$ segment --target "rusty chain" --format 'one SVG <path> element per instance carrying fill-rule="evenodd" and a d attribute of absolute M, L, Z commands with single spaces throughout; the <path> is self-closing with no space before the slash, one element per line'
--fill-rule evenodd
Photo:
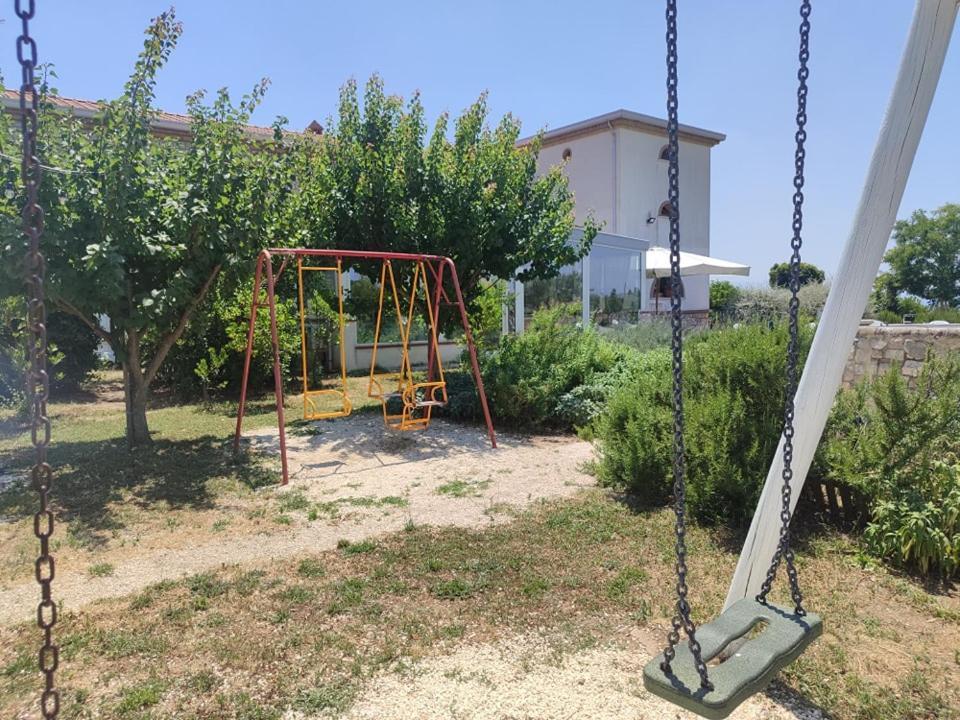
<path fill-rule="evenodd" d="M 38 655 L 38 662 L 45 681 L 40 703 L 41 715 L 48 720 L 59 716 L 60 697 L 55 685 L 55 676 L 59 663 L 59 649 L 53 639 L 53 629 L 57 620 L 57 607 L 52 598 L 52 584 L 55 574 L 55 562 L 50 550 L 50 539 L 54 531 L 54 517 L 50 507 L 50 493 L 52 485 L 52 471 L 46 457 L 52 428 L 46 411 L 49 392 L 49 376 L 47 370 L 47 340 L 45 294 L 46 263 L 39 246 L 44 224 L 44 215 L 38 201 L 42 170 L 37 147 L 39 95 L 36 82 L 37 44 L 30 34 L 29 24 L 35 14 L 36 0 L 15 0 L 15 11 L 23 26 L 16 42 L 17 57 L 22 73 L 19 101 L 22 141 L 22 158 L 21 173 L 26 199 L 22 215 L 22 228 L 27 240 L 25 271 L 27 298 L 27 346 L 29 366 L 26 377 L 27 398 L 32 412 L 31 439 L 34 449 L 34 464 L 31 471 L 31 481 L 39 497 L 39 507 L 34 517 L 34 532 L 39 542 L 39 554 L 35 563 L 35 577 L 41 588 L 41 599 L 37 608 L 37 623 L 43 634 L 43 643 Z"/>

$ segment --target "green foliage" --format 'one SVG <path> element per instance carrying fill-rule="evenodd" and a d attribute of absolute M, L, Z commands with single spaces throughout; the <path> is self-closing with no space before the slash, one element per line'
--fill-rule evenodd
<path fill-rule="evenodd" d="M 889 277 L 881 281 L 880 296 L 888 302 L 881 309 L 896 309 L 889 306 L 900 293 L 907 293 L 938 307 L 960 307 L 960 204 L 946 204 L 929 214 L 922 210 L 915 211 L 909 220 L 900 221 L 895 225 L 893 236 L 895 246 L 886 253 L 885 260 L 890 266 Z"/>
<path fill-rule="evenodd" d="M 75 390 L 85 382 L 98 364 L 97 349 L 100 341 L 89 328 L 76 318 L 61 312 L 53 311 L 47 317 L 48 359 L 52 392 Z M 15 405 L 22 401 L 24 375 L 26 364 L 24 331 L 26 314 L 22 297 L 0 298 L 0 404 Z"/>
<path fill-rule="evenodd" d="M 639 352 L 644 352 L 654 349 L 669 346 L 672 333 L 669 320 L 652 318 L 634 325 L 625 323 L 614 327 L 602 329 L 602 334 L 605 339 L 624 345 Z"/>
<path fill-rule="evenodd" d="M 551 277 L 586 253 L 596 229 L 589 220 L 582 247 L 569 247 L 567 241 L 573 226 L 573 196 L 559 167 L 537 174 L 540 139 L 519 147 L 520 122 L 508 114 L 490 128 L 486 94 L 466 109 L 450 128 L 450 117 L 443 113 L 429 134 L 419 94 L 408 100 L 386 94 L 383 81 L 377 74 L 368 80 L 361 104 L 356 82 L 350 81 L 342 88 L 337 119 L 328 122 L 320 157 L 296 176 L 311 192 L 301 194 L 302 205 L 297 214 L 303 224 L 298 232 L 304 243 L 358 250 L 421 252 L 448 255 L 455 260 L 469 312 L 476 315 L 487 278 L 511 278 L 522 266 L 521 279 Z M 445 307 L 441 324 L 445 330 L 458 323 L 453 313 Z M 380 268 L 361 263 L 358 268 L 373 279 Z"/>
<path fill-rule="evenodd" d="M 523 335 L 510 335 L 503 338 L 497 348 L 482 357 L 481 366 L 486 391 L 493 413 L 498 421 L 527 428 L 542 427 L 568 428 L 584 422 L 594 414 L 608 384 L 605 376 L 626 359 L 627 349 L 604 340 L 594 329 L 582 329 L 574 324 L 569 306 L 559 306 L 535 313 L 531 325 Z M 579 389 L 588 385 L 594 386 L 588 390 Z"/>
<path fill-rule="evenodd" d="M 732 318 L 739 322 L 750 323 L 776 323 L 788 317 L 790 293 L 787 289 L 778 288 L 741 288 L 738 293 Z M 829 290 L 829 285 L 815 283 L 802 286 L 798 294 L 801 313 L 812 318 L 819 317 L 825 304 Z"/>
<path fill-rule="evenodd" d="M 909 386 L 896 366 L 880 377 L 841 394 L 831 416 L 817 458 L 818 471 L 832 479 L 855 486 L 870 499 L 871 518 L 865 537 L 869 548 L 879 556 L 918 567 L 925 572 L 931 568 L 949 574 L 957 572 L 960 549 L 960 460 L 960 358 L 931 358 L 925 364 L 913 388 Z"/>
<path fill-rule="evenodd" d="M 182 30 L 171 9 L 153 20 L 146 32 L 144 46 L 120 98 L 106 103 L 98 123 L 85 122 L 43 101 L 39 131 L 45 162 L 68 171 L 44 173 L 39 199 L 46 212 L 45 246 L 51 307 L 75 315 L 91 326 L 101 314 L 111 318 L 111 330 L 102 334 L 128 373 L 129 443 L 148 440 L 145 412 L 146 393 L 170 349 L 179 340 L 196 309 L 221 274 L 239 263 L 248 265 L 255 252 L 275 236 L 283 236 L 286 199 L 293 191 L 290 159 L 295 151 L 283 144 L 279 132 L 274 140 L 254 141 L 244 129 L 268 86 L 262 81 L 236 105 L 222 89 L 208 106 L 200 92 L 187 99 L 191 122 L 189 142 L 158 138 L 151 129 L 156 78 L 177 44 Z M 3 160 L 0 171 L 16 190 L 12 199 L 0 198 L 2 244 L 0 250 L 7 293 L 21 282 L 15 271 L 25 246 L 13 220 L 23 195 L 15 161 Z M 4 113 L 0 134 L 6 147 L 16 146 L 14 125 Z"/>
<path fill-rule="evenodd" d="M 742 525 L 749 521 L 779 439 L 783 411 L 787 330 L 782 324 L 771 329 L 756 324 L 693 336 L 684 349 L 687 468 L 687 499 L 689 511 L 698 519 Z M 663 349 L 644 354 L 632 367 L 628 378 L 611 395 L 606 409 L 594 426 L 600 452 L 599 475 L 604 483 L 628 488 L 650 504 L 665 500 L 672 484 L 672 398 L 669 354 Z M 802 354 L 806 352 L 812 334 L 805 328 L 802 333 Z"/>
<path fill-rule="evenodd" d="M 779 288 L 790 289 L 790 262 L 782 262 L 772 266 L 769 272 L 769 286 L 772 288 Z M 800 262 L 799 275 L 800 286 L 812 284 L 822 284 L 825 280 L 825 274 L 823 270 L 810 263 Z"/>
<path fill-rule="evenodd" d="M 709 288 L 709 305 L 711 312 L 723 315 L 728 315 L 734 312 L 738 300 L 740 296 L 740 289 L 735 285 L 728 281 L 711 281 Z"/>

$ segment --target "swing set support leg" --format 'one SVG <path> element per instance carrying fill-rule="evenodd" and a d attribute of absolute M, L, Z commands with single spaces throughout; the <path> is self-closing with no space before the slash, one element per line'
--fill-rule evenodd
<path fill-rule="evenodd" d="M 275 281 L 271 254 L 266 250 L 260 253 L 256 267 L 242 383 L 236 430 L 234 440 L 234 449 L 239 450 L 252 355 L 254 335 L 258 308 L 263 304 L 259 301 L 265 268 L 267 297 L 266 304 L 268 309 L 273 353 L 273 370 L 282 472 L 282 484 L 287 485 L 289 481 L 289 472 L 286 448 L 284 404 L 280 363 L 275 294 Z"/>
<path fill-rule="evenodd" d="M 497 448 L 496 436 L 486 396 L 478 360 L 475 343 L 467 314 L 456 267 L 452 260 L 446 258 L 442 261 L 449 269 L 458 307 L 460 312 L 462 326 L 464 331 L 470 357 L 472 369 L 492 448 Z"/>

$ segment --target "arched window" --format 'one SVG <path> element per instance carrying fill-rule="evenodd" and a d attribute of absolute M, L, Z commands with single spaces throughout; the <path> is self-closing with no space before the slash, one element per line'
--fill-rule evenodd
<path fill-rule="evenodd" d="M 569 148 L 564 149 L 564 150 L 562 154 L 562 159 L 565 161 L 569 161 L 572 157 L 572 150 Z"/>
<path fill-rule="evenodd" d="M 661 204 L 658 213 L 659 217 L 664 217 L 669 218 L 672 213 L 672 207 L 670 201 L 666 201 Z"/>
<path fill-rule="evenodd" d="M 659 155 L 659 159 L 665 161 L 669 160 L 670 154 L 670 149 L 669 145 L 664 145 L 661 149 Z"/>

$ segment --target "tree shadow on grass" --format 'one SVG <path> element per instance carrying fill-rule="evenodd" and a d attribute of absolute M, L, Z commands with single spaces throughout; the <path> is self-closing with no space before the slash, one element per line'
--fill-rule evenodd
<path fill-rule="evenodd" d="M 151 446 L 129 451 L 123 439 L 79 442 L 59 442 L 50 449 L 50 461 L 54 468 L 53 504 L 60 519 L 72 521 L 71 534 L 82 545 L 93 546 L 105 543 L 112 532 L 133 522 L 129 507 L 151 512 L 184 509 L 202 510 L 214 507 L 218 486 L 213 481 L 235 482 L 250 488 L 276 483 L 276 473 L 262 466 L 246 454 L 233 455 L 230 441 L 221 437 L 204 436 L 196 439 L 174 441 L 156 438 Z M 28 483 L 18 483 L 0 493 L 0 515 L 16 521 L 32 515 L 36 507 L 36 495 Z M 26 475 L 30 456 L 25 452 L 12 459 L 11 465 Z"/>

